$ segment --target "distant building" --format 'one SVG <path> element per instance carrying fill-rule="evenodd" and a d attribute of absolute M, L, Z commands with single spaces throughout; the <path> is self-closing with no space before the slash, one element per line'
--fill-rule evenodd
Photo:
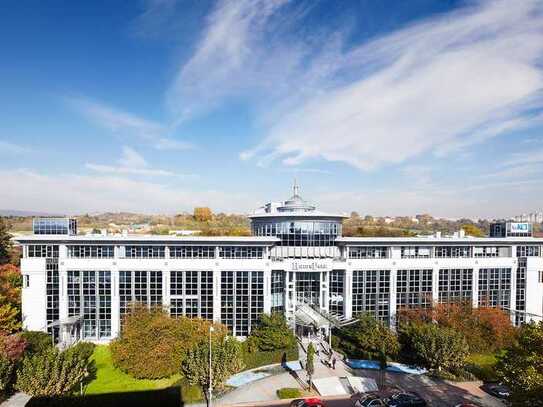
<path fill-rule="evenodd" d="M 72 218 L 64 217 L 40 217 L 33 219 L 33 233 L 36 235 L 77 235 L 77 220 Z"/>
<path fill-rule="evenodd" d="M 518 222 L 504 221 L 502 222 L 496 222 L 490 224 L 490 237 L 531 237 L 533 232 L 532 224 L 525 222 Z"/>

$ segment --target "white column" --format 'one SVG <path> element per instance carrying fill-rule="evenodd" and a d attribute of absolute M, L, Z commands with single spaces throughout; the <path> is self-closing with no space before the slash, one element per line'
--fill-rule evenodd
<path fill-rule="evenodd" d="M 263 286 L 264 294 L 264 303 L 263 312 L 269 314 L 271 313 L 271 295 L 272 297 L 271 290 L 271 270 L 268 262 L 265 269 L 263 273 L 263 278 L 264 288 Z"/>
<path fill-rule="evenodd" d="M 331 270 L 326 272 L 321 272 L 319 277 L 320 279 L 321 294 L 319 294 L 319 298 L 320 308 L 327 311 L 329 310 L 329 306 L 330 296 L 329 292 L 330 284 L 330 276 Z"/>
<path fill-rule="evenodd" d="M 389 311 L 390 319 L 389 323 L 391 328 L 395 328 L 396 324 L 397 304 L 397 268 L 393 267 L 390 271 L 389 290 Z"/>
<path fill-rule="evenodd" d="M 478 307 L 479 297 L 479 292 L 478 294 L 479 289 L 478 285 L 479 281 L 479 268 L 480 267 L 476 266 L 473 268 L 472 281 L 472 307 L 476 308 Z"/>
<path fill-rule="evenodd" d="M 221 271 L 218 265 L 219 264 L 217 261 L 213 271 L 213 320 L 217 322 L 221 322 Z"/>
<path fill-rule="evenodd" d="M 439 267 L 434 267 L 432 273 L 432 301 L 434 304 L 439 302 Z"/>
<path fill-rule="evenodd" d="M 112 338 L 117 337 L 120 333 L 121 322 L 120 309 L 120 303 L 119 290 L 120 282 L 119 271 L 118 266 L 116 260 L 112 265 L 110 270 L 111 272 L 111 283 L 112 287 L 111 304 L 111 334 Z"/>
<path fill-rule="evenodd" d="M 68 307 L 67 284 L 67 269 L 65 265 L 65 261 L 67 258 L 67 245 L 59 245 L 58 271 L 59 275 L 59 319 L 62 320 L 68 317 Z"/>
<path fill-rule="evenodd" d="M 353 293 L 352 295 L 353 279 L 353 273 L 352 269 L 348 265 L 344 272 L 344 291 L 343 293 L 344 315 L 346 319 L 352 318 L 352 299 Z"/>

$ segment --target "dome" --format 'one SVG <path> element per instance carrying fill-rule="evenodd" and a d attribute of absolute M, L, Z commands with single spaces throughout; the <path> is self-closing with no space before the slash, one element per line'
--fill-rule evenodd
<path fill-rule="evenodd" d="M 295 180 L 293 187 L 293 195 L 280 206 L 276 209 L 280 212 L 309 211 L 313 211 L 317 208 L 310 204 L 302 198 L 299 194 L 299 188 Z"/>

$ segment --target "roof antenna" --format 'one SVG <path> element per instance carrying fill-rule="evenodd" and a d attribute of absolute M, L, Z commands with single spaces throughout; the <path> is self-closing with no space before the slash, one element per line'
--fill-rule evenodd
<path fill-rule="evenodd" d="M 296 178 L 294 178 L 294 182 L 293 189 L 294 196 L 298 196 L 299 186 L 298 187 Z"/>

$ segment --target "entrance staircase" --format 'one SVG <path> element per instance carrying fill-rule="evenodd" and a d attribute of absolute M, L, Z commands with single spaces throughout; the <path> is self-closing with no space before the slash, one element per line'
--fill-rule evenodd
<path fill-rule="evenodd" d="M 314 325 L 318 328 L 324 327 L 330 325 L 335 328 L 341 328 L 352 324 L 356 322 L 356 319 L 352 318 L 346 318 L 342 315 L 325 311 L 318 306 L 303 298 L 299 298 L 296 308 L 296 319 L 300 321 L 303 325 Z"/>

